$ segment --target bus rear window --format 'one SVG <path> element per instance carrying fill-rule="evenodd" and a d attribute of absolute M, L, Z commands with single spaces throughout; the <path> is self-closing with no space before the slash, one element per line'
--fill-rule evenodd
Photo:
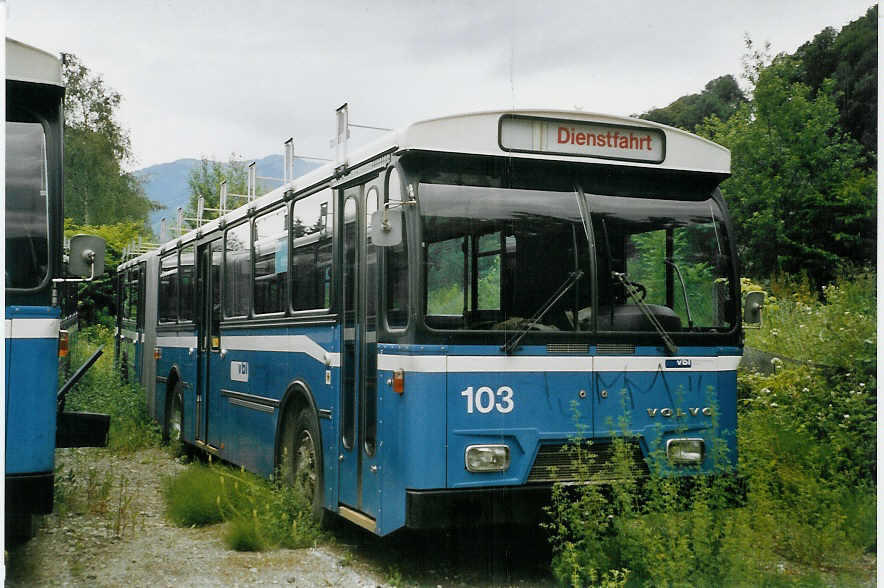
<path fill-rule="evenodd" d="M 6 241 L 5 272 L 6 288 L 30 289 L 41 285 L 47 276 L 49 260 L 48 245 L 48 184 L 45 134 L 40 123 L 6 122 Z"/>

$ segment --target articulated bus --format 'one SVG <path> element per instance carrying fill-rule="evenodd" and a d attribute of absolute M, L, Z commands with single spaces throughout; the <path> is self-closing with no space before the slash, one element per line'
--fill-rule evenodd
<path fill-rule="evenodd" d="M 716 446 L 732 465 L 736 462 L 736 370 L 743 351 L 735 250 L 727 208 L 717 187 L 731 172 L 728 150 L 687 132 L 643 120 L 578 112 L 528 110 L 472 113 L 423 121 L 389 134 L 340 163 L 325 165 L 120 266 L 120 367 L 144 384 L 149 408 L 168 436 L 265 476 L 279 470 L 312 493 L 315 516 L 337 514 L 381 536 L 403 528 L 535 519 L 553 483 L 577 479 L 559 449 L 578 434 L 591 440 L 599 461 L 610 459 L 612 438 L 629 433 L 634 471 L 648 474 L 647 456 L 664 451 L 669 475 L 712 472 Z"/>
<path fill-rule="evenodd" d="M 85 275 L 102 273 L 103 244 L 87 236 L 73 236 L 69 263 L 63 264 L 63 222 L 62 167 L 63 100 L 62 61 L 57 56 L 8 38 L 5 42 L 6 56 L 5 261 L 5 503 L 6 535 L 13 539 L 30 536 L 31 515 L 52 512 L 54 488 L 54 452 L 56 447 L 102 445 L 107 434 L 108 416 L 63 412 L 64 392 L 77 381 L 74 377 L 60 390 L 58 386 L 59 358 L 67 353 L 68 321 L 77 322 L 74 312 L 62 318 L 62 302 L 75 300 L 65 289 L 74 281 L 60 277 L 67 271 L 79 270 L 85 252 L 91 264 Z"/>

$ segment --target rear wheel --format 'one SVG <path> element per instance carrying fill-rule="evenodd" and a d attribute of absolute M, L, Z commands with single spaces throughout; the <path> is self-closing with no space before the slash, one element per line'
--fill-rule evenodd
<path fill-rule="evenodd" d="M 182 439 L 183 413 L 183 404 L 182 387 L 180 381 L 175 384 L 173 389 L 167 394 L 165 410 L 165 415 L 163 431 L 163 439 L 165 443 L 181 443 Z"/>
<path fill-rule="evenodd" d="M 288 412 L 283 434 L 282 453 L 280 463 L 284 479 L 311 501 L 312 516 L 317 523 L 325 525 L 328 514 L 323 507 L 322 453 L 319 430 L 313 412 L 306 408 L 296 414 Z"/>

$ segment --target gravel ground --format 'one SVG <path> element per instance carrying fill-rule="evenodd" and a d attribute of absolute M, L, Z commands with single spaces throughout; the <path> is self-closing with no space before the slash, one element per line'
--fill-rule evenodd
<path fill-rule="evenodd" d="M 347 546 L 325 545 L 309 549 L 245 553 L 232 551 L 223 544 L 220 525 L 204 528 L 176 528 L 165 520 L 161 486 L 162 478 L 185 467 L 163 450 L 154 448 L 123 456 L 113 455 L 103 449 L 70 449 L 57 451 L 60 482 L 66 488 L 77 485 L 71 509 L 43 517 L 36 536 L 24 545 L 12 548 L 6 555 L 6 586 L 207 586 L 290 585 L 309 587 L 347 586 L 372 587 L 384 584 L 383 575 L 353 556 Z M 87 488 L 96 489 L 105 480 L 112 480 L 110 499 L 93 512 L 85 507 Z M 124 482 L 121 502 L 120 480 Z"/>

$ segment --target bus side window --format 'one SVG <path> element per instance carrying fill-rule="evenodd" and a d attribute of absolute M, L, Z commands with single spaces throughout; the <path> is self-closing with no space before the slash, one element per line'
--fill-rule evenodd
<path fill-rule="evenodd" d="M 286 280 L 288 264 L 287 223 L 286 206 L 262 215 L 255 220 L 254 263 L 254 288 L 255 314 L 282 313 L 285 309 Z"/>
<path fill-rule="evenodd" d="M 193 244 L 181 249 L 179 264 L 179 321 L 193 321 L 194 290 L 194 270 L 195 250 Z"/>
<path fill-rule="evenodd" d="M 331 284 L 333 220 L 330 211 L 332 190 L 326 189 L 294 202 L 293 208 L 291 237 L 292 265 L 292 306 L 295 311 L 326 309 L 330 308 L 331 296 Z"/>
<path fill-rule="evenodd" d="M 178 251 L 176 250 L 171 254 L 161 258 L 158 299 L 158 323 L 176 323 L 178 311 L 177 307 L 178 301 Z"/>
<path fill-rule="evenodd" d="M 402 329 L 407 327 L 409 310 L 408 267 L 407 234 L 407 214 L 404 206 L 403 215 L 402 239 L 400 243 L 394 246 L 382 248 L 384 252 L 385 284 L 384 288 L 385 310 L 387 327 L 393 329 Z M 389 171 L 386 180 L 386 202 L 393 203 L 403 202 L 402 189 L 399 172 L 394 168 Z"/>
<path fill-rule="evenodd" d="M 224 300 L 225 316 L 232 317 L 247 316 L 250 308 L 251 281 L 250 246 L 250 223 L 246 222 L 226 231 L 225 257 Z"/>

